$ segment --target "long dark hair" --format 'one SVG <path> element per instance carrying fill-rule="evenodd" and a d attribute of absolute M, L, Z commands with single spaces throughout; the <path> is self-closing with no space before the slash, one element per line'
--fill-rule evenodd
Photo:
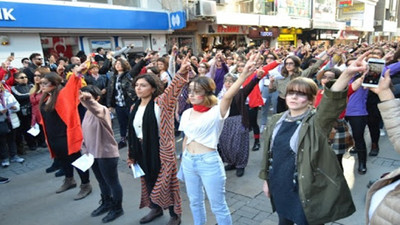
<path fill-rule="evenodd" d="M 286 77 L 289 76 L 289 73 L 286 68 L 286 63 L 289 58 L 295 63 L 295 68 L 293 72 L 292 79 L 301 75 L 302 72 L 300 67 L 301 63 L 301 62 L 300 58 L 296 56 L 290 55 L 284 61 L 284 66 L 282 68 L 281 72 L 282 76 Z"/>
<path fill-rule="evenodd" d="M 152 93 L 152 97 L 153 99 L 163 93 L 164 89 L 164 85 L 163 83 L 157 75 L 149 74 L 143 74 L 138 76 L 137 76 L 132 83 L 133 87 L 135 87 L 136 83 L 139 79 L 143 79 L 151 85 L 151 87 L 155 89 L 156 90 Z"/>
<path fill-rule="evenodd" d="M 63 88 L 62 83 L 62 78 L 58 74 L 54 72 L 50 72 L 50 73 L 45 74 L 43 78 L 47 79 L 51 84 L 52 86 L 56 86 L 55 87 L 51 92 L 52 93 L 44 93 L 39 103 L 39 107 L 41 107 L 44 102 L 48 99 L 50 95 L 52 96 L 49 103 L 47 104 L 45 104 L 44 109 L 46 111 L 52 111 L 55 109 L 55 105 L 57 100 L 58 95 L 61 89 Z"/>

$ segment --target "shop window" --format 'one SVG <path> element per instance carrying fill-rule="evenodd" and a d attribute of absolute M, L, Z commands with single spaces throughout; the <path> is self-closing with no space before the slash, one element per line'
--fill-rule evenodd
<path fill-rule="evenodd" d="M 119 5 L 131 7 L 140 7 L 140 0 L 112 0 L 114 5 Z"/>
<path fill-rule="evenodd" d="M 131 38 L 127 39 L 122 39 L 123 46 L 120 47 L 128 46 L 132 44 L 134 45 L 134 48 L 129 52 L 145 52 L 146 48 L 145 50 L 144 39 L 142 38 Z"/>
<path fill-rule="evenodd" d="M 90 39 L 89 44 L 90 42 L 90 48 L 91 52 L 96 52 L 97 48 L 101 47 L 102 48 L 107 52 L 112 50 L 112 43 L 110 39 Z"/>
<path fill-rule="evenodd" d="M 78 37 L 65 37 L 54 36 L 50 37 L 41 37 L 41 42 L 44 55 L 45 58 L 49 58 L 53 54 L 56 58 L 61 57 L 65 57 L 69 58 L 77 54 L 79 50 Z"/>

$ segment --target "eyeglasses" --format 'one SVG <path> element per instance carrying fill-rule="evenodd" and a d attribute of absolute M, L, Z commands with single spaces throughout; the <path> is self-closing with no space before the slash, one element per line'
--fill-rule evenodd
<path fill-rule="evenodd" d="M 293 62 L 286 62 L 285 65 L 290 65 L 294 66 L 296 64 Z"/>
<path fill-rule="evenodd" d="M 200 65 L 199 68 L 206 68 L 206 66 L 202 65 Z"/>
<path fill-rule="evenodd" d="M 20 76 L 19 79 L 27 79 L 29 77 L 25 76 Z"/>
<path fill-rule="evenodd" d="M 237 67 L 244 67 L 244 65 L 237 65 Z"/>
<path fill-rule="evenodd" d="M 234 81 L 232 80 L 226 80 L 223 82 L 228 83 L 234 83 Z"/>
<path fill-rule="evenodd" d="M 276 60 L 275 59 L 275 57 L 266 57 L 266 59 Z"/>
<path fill-rule="evenodd" d="M 295 95 L 300 98 L 306 98 L 307 96 L 307 94 L 303 92 L 291 90 L 292 91 L 287 91 L 287 96 L 293 96 Z"/>

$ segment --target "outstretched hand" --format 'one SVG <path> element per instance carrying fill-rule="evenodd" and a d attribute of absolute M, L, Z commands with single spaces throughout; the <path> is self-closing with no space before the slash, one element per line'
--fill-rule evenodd
<path fill-rule="evenodd" d="M 191 64 L 189 56 L 190 56 L 188 53 L 182 61 L 181 66 L 178 72 L 180 74 L 187 74 L 191 69 Z"/>
<path fill-rule="evenodd" d="M 246 63 L 242 73 L 243 74 L 247 77 L 248 76 L 254 72 L 257 68 L 256 64 L 260 57 L 260 53 L 258 52 L 259 53 L 254 53 L 250 56 L 248 61 Z"/>

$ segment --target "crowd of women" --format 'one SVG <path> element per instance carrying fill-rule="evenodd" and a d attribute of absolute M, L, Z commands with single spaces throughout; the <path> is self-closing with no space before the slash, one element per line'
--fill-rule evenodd
<path fill-rule="evenodd" d="M 205 191 L 218 224 L 223 225 L 233 224 L 225 196 L 226 170 L 235 170 L 238 177 L 243 176 L 249 159 L 249 131 L 253 132 L 254 144 L 251 149 L 255 152 L 263 146 L 263 158 L 259 177 L 265 181 L 263 189 L 279 216 L 279 224 L 322 224 L 350 216 L 355 210 L 350 191 L 343 174 L 342 156 L 349 149 L 358 155 L 358 173 L 362 175 L 367 172 L 367 155 L 373 157 L 379 154 L 379 131 L 383 124 L 378 107 L 379 99 L 388 95 L 387 84 L 371 91 L 360 86 L 368 70 L 367 59 L 385 59 L 387 75 L 383 80 L 393 80 L 395 97 L 400 91 L 396 78 L 400 69 L 398 43 L 387 43 L 323 46 L 300 42 L 298 47 L 268 48 L 264 46 L 215 51 L 194 56 L 190 49 L 173 46 L 170 53 L 162 56 L 152 50 L 134 57 L 125 57 L 131 45 L 116 52 L 105 53 L 101 48 L 91 55 L 78 54 L 70 59 L 61 57 L 52 61 L 51 65 L 43 66 L 41 54 L 35 53 L 22 61 L 26 67 L 19 70 L 11 67 L 12 55 L 3 63 L 0 72 L 0 129 L 0 150 L 3 168 L 9 166 L 11 162 L 25 162 L 19 155 L 26 154 L 23 142 L 31 150 L 47 145 L 54 162 L 45 172 L 59 171 L 66 178 L 56 193 L 61 193 L 77 186 L 71 163 L 84 154 L 92 154 L 95 159 L 92 169 L 99 184 L 101 195 L 100 206 L 92 212 L 92 217 L 108 213 L 102 220 L 105 224 L 124 214 L 122 207 L 123 191 L 118 176 L 119 149 L 128 147 L 128 166 L 142 168 L 140 208 L 150 207 L 149 213 L 140 219 L 140 223 L 148 223 L 163 215 L 163 210 L 168 208 L 170 216 L 169 225 L 180 224 L 182 211 L 179 180 L 185 183 L 194 225 L 206 224 Z M 83 199 L 92 192 L 88 171 L 76 169 L 81 181 L 80 190 L 74 200 Z M 181 162 L 178 167 L 176 153 L 176 136 L 180 131 L 183 136 Z M 114 114 L 119 125 L 121 138 L 118 143 L 114 138 L 111 118 Z M 367 124 L 371 135 L 371 150 L 367 153 L 364 131 Z M 26 132 L 33 127 L 40 130 L 39 136 L 32 136 Z M 374 212 L 369 209 L 369 219 L 374 222 Z M 259 143 L 262 133 L 264 144 Z M 2 178 L 4 184 L 8 178 Z"/>

